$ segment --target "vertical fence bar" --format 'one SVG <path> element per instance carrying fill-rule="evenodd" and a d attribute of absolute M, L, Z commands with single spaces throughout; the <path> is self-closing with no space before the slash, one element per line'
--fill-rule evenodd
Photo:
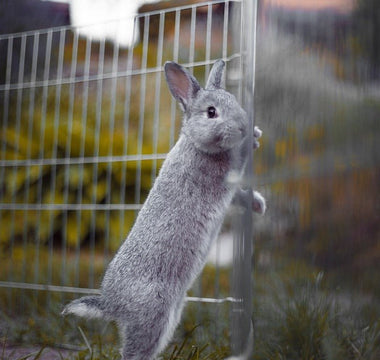
<path fill-rule="evenodd" d="M 43 77 L 44 85 L 42 91 L 41 117 L 40 124 L 40 132 L 39 137 L 40 141 L 39 158 L 43 160 L 45 153 L 45 132 L 46 128 L 47 114 L 49 91 L 48 81 L 50 76 L 50 66 L 52 50 L 52 44 L 53 30 L 48 30 L 46 38 L 46 45 Z M 40 264 L 41 222 L 43 221 L 42 210 L 38 210 L 37 222 L 37 226 L 35 234 L 35 250 L 34 279 L 35 283 L 38 283 L 40 278 Z M 38 181 L 36 202 L 42 205 L 43 197 L 43 174 L 44 170 L 42 165 L 39 173 L 41 174 Z"/>
<path fill-rule="evenodd" d="M 124 107 L 123 126 L 124 132 L 123 151 L 123 155 L 128 154 L 128 148 L 129 140 L 128 142 L 129 129 L 130 115 L 131 93 L 132 76 L 131 74 L 133 69 L 134 47 L 132 46 L 128 51 L 127 61 L 126 65 L 126 69 L 127 75 L 125 79 L 125 90 Z M 127 176 L 127 163 L 123 163 L 122 168 L 120 186 L 120 201 L 124 203 L 126 194 Z M 120 235 L 122 239 L 127 235 L 124 233 L 125 215 L 125 210 L 120 210 L 119 218 L 120 220 Z M 134 18 L 133 37 L 135 39 L 135 33 L 138 26 L 138 19 L 137 17 Z"/>
<path fill-rule="evenodd" d="M 235 25 L 237 29 L 233 29 L 236 31 L 235 39 L 238 35 L 239 41 L 239 52 L 241 56 L 239 64 L 239 73 L 243 78 L 243 67 L 244 55 L 243 55 L 245 50 L 244 47 L 244 40 L 243 40 L 246 29 L 244 27 L 244 10 L 245 12 L 244 6 L 246 2 L 246 0 L 245 1 L 241 3 L 240 12 L 237 20 L 237 17 L 235 17 L 235 21 L 238 21 L 238 23 L 233 25 Z M 238 83 L 237 90 L 237 98 L 240 103 L 242 102 L 243 86 L 243 82 L 242 78 L 240 78 Z"/>
<path fill-rule="evenodd" d="M 17 91 L 15 129 L 15 139 L 14 143 L 15 153 L 18 154 L 20 146 L 20 134 L 22 115 L 22 100 L 24 95 L 22 87 L 18 87 Z M 24 79 L 25 73 L 25 60 L 27 37 L 24 33 L 21 38 L 20 49 L 20 57 L 19 62 L 17 83 L 22 84 Z M 12 210 L 11 214 L 10 227 L 10 258 L 13 258 L 14 254 L 15 237 L 16 215 L 16 210 Z M 16 184 L 12 184 L 11 202 L 15 203 L 17 199 L 17 191 Z M 8 278 L 11 282 L 13 279 L 13 260 L 10 266 Z M 13 165 L 13 179 L 15 179 L 20 168 L 16 165 Z"/>
<path fill-rule="evenodd" d="M 33 129 L 34 122 L 35 102 L 35 87 L 31 87 L 29 90 L 28 119 L 27 141 L 26 158 L 31 158 Z M 29 228 L 28 226 L 30 211 L 24 208 L 23 221 L 24 227 L 22 235 L 22 250 L 23 254 L 21 278 L 23 282 L 26 282 L 27 272 L 27 256 L 28 234 Z M 31 76 L 30 80 L 32 83 L 36 81 L 37 75 L 38 50 L 39 48 L 39 34 L 37 31 L 33 36 L 33 48 L 32 55 Z M 26 166 L 26 174 L 24 196 L 24 203 L 28 203 L 30 195 L 30 180 L 31 166 Z M 25 296 L 21 296 L 21 306 L 25 307 Z"/>
<path fill-rule="evenodd" d="M 29 99 L 28 120 L 27 143 L 26 158 L 31 158 L 31 147 L 32 143 L 33 129 L 35 106 L 35 87 L 29 88 Z M 27 251 L 28 225 L 29 211 L 25 209 L 24 214 L 23 220 L 24 226 L 22 238 L 23 257 L 22 272 L 22 281 L 26 282 L 27 255 L 26 257 Z M 35 33 L 33 37 L 32 69 L 31 70 L 31 82 L 35 82 L 37 75 L 37 66 L 39 43 L 39 33 Z M 30 194 L 30 171 L 31 165 L 26 168 L 25 192 L 24 193 L 24 203 L 28 203 Z"/>
<path fill-rule="evenodd" d="M 224 9 L 223 26 L 223 40 L 222 55 L 223 59 L 226 59 L 228 52 L 228 36 L 229 16 L 229 12 L 230 2 L 226 2 L 224 5 Z"/>
<path fill-rule="evenodd" d="M 231 341 L 232 353 L 235 355 L 244 355 L 244 358 L 248 358 L 253 349 L 253 336 L 252 313 L 253 291 L 252 276 L 253 266 L 252 262 L 253 252 L 252 206 L 252 191 L 248 191 L 249 195 L 243 202 L 244 213 L 236 217 L 236 226 L 234 244 L 234 259 L 232 281 L 232 289 L 234 298 L 239 300 L 232 305 L 232 326 Z M 254 115 L 253 102 L 254 98 L 255 72 L 255 57 L 257 2 L 256 0 L 247 0 L 243 2 L 242 15 L 242 20 L 245 29 L 243 38 L 244 44 L 243 69 L 242 77 L 243 85 L 243 106 L 246 111 L 250 121 L 250 126 L 247 156 L 247 164 L 245 176 L 245 180 L 248 184 L 252 184 L 253 137 Z"/>
<path fill-rule="evenodd" d="M 152 141 L 153 145 L 152 148 L 154 153 L 156 154 L 158 150 L 158 143 L 160 115 L 160 108 L 161 86 L 161 71 L 156 71 L 155 98 L 154 114 L 153 127 L 153 137 Z M 162 64 L 163 50 L 164 28 L 165 24 L 165 13 L 161 11 L 159 21 L 159 29 L 157 49 L 157 54 L 156 65 L 157 69 L 161 68 Z M 157 160 L 153 160 L 151 173 L 152 185 L 156 177 L 157 167 Z"/>
<path fill-rule="evenodd" d="M 13 51 L 13 41 L 14 37 L 10 36 L 7 41 L 8 42 L 7 47 L 7 58 L 6 62 L 5 83 L 4 93 L 3 98 L 4 96 L 3 104 L 2 133 L 4 137 L 4 135 L 8 126 L 9 110 L 10 92 L 11 74 Z M 3 138 L 1 145 L 1 161 L 6 160 L 6 153 L 5 151 L 7 142 Z M 0 168 L 0 181 L 4 181 L 5 177 L 5 166 L 2 165 Z M 3 186 L 0 186 L 0 198 L 3 202 L 4 192 Z M 0 211 L 0 220 L 2 215 L 3 211 Z"/>
<path fill-rule="evenodd" d="M 57 83 L 55 90 L 55 102 L 54 115 L 52 152 L 51 156 L 53 159 L 57 158 L 58 150 L 58 144 L 59 122 L 61 114 L 62 82 L 64 58 L 64 54 L 66 34 L 66 30 L 62 29 L 59 32 L 59 47 L 58 52 L 57 75 Z M 47 284 L 52 284 L 53 280 L 53 257 L 54 253 L 53 246 L 54 241 L 53 237 L 55 217 L 53 212 L 50 212 L 49 217 L 49 229 L 48 252 L 48 262 L 47 266 L 48 270 L 47 279 Z M 51 196 L 50 201 L 56 203 L 57 172 L 57 168 L 56 164 L 53 164 L 50 171 L 51 180 L 50 185 L 50 192 Z M 49 297 L 47 302 L 50 302 Z"/>
<path fill-rule="evenodd" d="M 3 100 L 2 125 L 2 141 L 1 145 L 0 172 L 0 184 L 3 184 L 5 180 L 6 170 L 5 172 L 6 166 L 2 162 L 6 160 L 6 149 L 7 143 L 5 138 L 3 138 L 8 126 L 9 114 L 10 91 L 12 62 L 13 55 L 14 37 L 10 36 L 7 40 L 7 55 L 5 76 Z M 5 199 L 6 194 L 4 186 L 0 186 L 0 199 L 2 203 Z M 0 223 L 3 224 L 5 223 L 6 213 L 4 210 L 0 209 Z M 9 304 L 11 304 L 12 299 L 10 290 L 7 294 L 8 298 Z M 8 280 L 12 280 L 12 279 L 8 274 Z M 6 280 L 3 276 L 1 280 Z"/>
<path fill-rule="evenodd" d="M 195 54 L 195 38 L 196 24 L 197 10 L 196 6 L 192 6 L 191 17 L 191 22 L 190 35 L 189 54 L 189 62 L 191 66 L 189 70 L 192 74 L 193 72 L 193 66 Z"/>
<path fill-rule="evenodd" d="M 208 4 L 207 8 L 206 37 L 205 59 L 206 64 L 205 73 L 205 83 L 207 80 L 209 75 L 210 67 L 209 63 L 211 54 L 211 43 L 212 29 L 212 25 L 213 9 L 212 4 Z"/>
<path fill-rule="evenodd" d="M 89 84 L 89 80 L 91 56 L 91 51 L 92 41 L 89 36 L 86 40 L 86 47 L 84 59 L 84 68 L 83 79 L 84 77 L 82 92 L 82 99 L 81 122 L 82 130 L 79 154 L 79 158 L 83 159 L 85 155 L 85 145 L 87 133 L 87 116 L 88 110 L 87 106 L 88 102 Z M 75 261 L 74 259 L 75 277 L 74 282 L 75 286 L 79 286 L 80 270 L 81 243 L 82 225 L 83 220 L 82 217 L 82 211 L 78 210 L 76 213 L 76 225 L 79 235 L 75 250 Z M 78 190 L 76 198 L 76 204 L 82 204 L 83 200 L 83 193 L 84 171 L 85 171 L 83 162 L 78 165 L 78 172 L 81 176 L 79 177 Z"/>
<path fill-rule="evenodd" d="M 103 107 L 103 80 L 105 60 L 105 38 L 101 38 L 99 45 L 98 72 L 102 77 L 98 79 L 97 83 L 96 100 L 96 115 L 94 133 L 95 139 L 94 144 L 93 155 L 96 160 L 99 157 L 100 151 L 99 147 L 100 143 L 100 136 Z M 94 280 L 95 270 L 95 257 L 96 217 L 98 214 L 96 210 L 93 210 L 91 214 L 90 237 L 90 263 L 91 265 L 89 271 L 89 286 L 94 288 L 95 278 Z M 99 170 L 99 166 L 97 161 L 94 161 L 92 171 L 92 185 L 93 187 L 91 200 L 91 204 L 97 204 L 97 194 Z"/>
<path fill-rule="evenodd" d="M 215 271 L 214 294 L 215 299 L 220 297 L 220 276 L 221 272 L 220 257 L 222 248 L 221 247 L 221 243 L 218 237 L 215 244 Z M 228 44 L 228 31 L 229 9 L 230 4 L 227 0 L 224 4 L 223 21 L 222 53 L 222 57 L 224 60 L 227 58 Z M 219 321 L 215 323 L 214 338 L 216 339 L 220 338 L 222 334 L 222 328 Z M 214 313 L 215 319 L 218 319 L 220 315 L 220 306 L 215 307 Z M 228 70 L 226 68 L 226 73 Z"/>
<path fill-rule="evenodd" d="M 78 46 L 79 36 L 77 32 L 74 32 L 73 37 L 71 67 L 70 74 L 69 100 L 67 122 L 67 136 L 65 146 L 65 158 L 67 159 L 71 158 L 72 135 L 75 101 L 75 79 L 77 70 L 78 54 Z M 63 230 L 62 253 L 62 283 L 66 285 L 67 263 L 67 241 L 68 235 L 67 231 L 68 227 L 69 212 L 66 209 L 63 214 Z M 70 166 L 68 163 L 64 168 L 63 203 L 67 204 L 69 200 L 70 176 Z"/>
<path fill-rule="evenodd" d="M 150 15 L 145 15 L 144 20 L 143 50 L 141 68 L 145 73 L 141 74 L 140 83 L 140 96 L 139 119 L 138 128 L 137 151 L 137 155 L 141 155 L 143 148 L 143 135 L 145 115 L 146 83 L 147 74 L 146 73 L 147 68 L 148 52 L 148 47 L 150 23 Z M 135 203 L 138 204 L 140 203 L 141 193 L 141 179 L 142 165 L 141 160 L 138 160 L 136 170 L 135 193 Z"/>
<path fill-rule="evenodd" d="M 88 101 L 89 95 L 89 80 L 91 56 L 92 39 L 87 37 L 86 41 L 86 45 L 84 63 L 84 79 L 82 93 L 81 125 L 83 130 L 81 140 L 79 155 L 80 158 L 83 159 L 85 155 L 85 142 L 87 134 Z M 74 282 L 75 286 L 79 286 L 80 269 L 81 242 L 79 238 L 76 245 L 75 256 L 75 267 L 76 271 L 75 278 Z M 79 174 L 82 174 L 79 178 L 78 190 L 76 200 L 77 204 L 82 204 L 83 200 L 84 178 L 84 165 L 82 162 L 79 166 Z M 77 210 L 76 214 L 76 218 L 77 230 L 78 228 L 81 235 L 82 223 L 82 211 Z"/>
<path fill-rule="evenodd" d="M 117 85 L 118 79 L 116 75 L 118 70 L 119 49 L 119 45 L 117 41 L 113 44 L 112 67 L 112 74 L 113 74 L 111 86 L 110 112 L 109 117 L 109 126 L 108 128 L 110 141 L 109 142 L 108 152 L 108 156 L 112 157 L 113 153 L 114 140 L 115 122 L 116 101 L 117 95 Z M 105 218 L 105 229 L 104 250 L 104 254 L 103 259 L 104 267 L 107 265 L 108 261 L 110 245 L 110 225 L 111 211 L 106 209 Z M 112 200 L 112 162 L 108 162 L 107 166 L 106 185 L 107 190 L 106 199 L 106 204 L 111 204 Z"/>
<path fill-rule="evenodd" d="M 181 12 L 177 9 L 175 13 L 175 28 L 174 32 L 173 51 L 173 60 L 174 62 L 178 62 L 179 52 L 179 44 L 180 28 L 181 16 Z M 169 144 L 170 148 L 172 148 L 174 144 L 175 133 L 176 115 L 176 102 L 174 98 L 172 96 L 171 101 L 171 116 L 170 131 Z"/>

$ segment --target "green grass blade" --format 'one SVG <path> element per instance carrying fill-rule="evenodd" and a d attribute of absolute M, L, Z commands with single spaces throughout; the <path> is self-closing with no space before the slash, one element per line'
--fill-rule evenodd
<path fill-rule="evenodd" d="M 82 329 L 78 325 L 78 328 L 82 336 L 89 351 L 90 351 L 91 359 L 93 358 L 93 351 L 89 342 Z"/>

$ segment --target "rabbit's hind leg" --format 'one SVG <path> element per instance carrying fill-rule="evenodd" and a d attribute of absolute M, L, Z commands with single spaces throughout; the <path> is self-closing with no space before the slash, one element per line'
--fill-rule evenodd
<path fill-rule="evenodd" d="M 165 347 L 169 341 L 174 331 L 178 317 L 175 311 L 176 306 L 169 310 L 171 311 L 165 312 L 161 310 L 153 314 L 147 311 L 142 314 L 140 314 L 134 319 L 128 319 L 118 320 L 120 338 L 122 342 L 121 356 L 123 360 L 150 360 L 155 358 Z"/>
<path fill-rule="evenodd" d="M 178 299 L 174 306 L 171 307 L 167 324 L 165 331 L 162 336 L 157 350 L 157 354 L 162 352 L 165 348 L 170 340 L 173 336 L 175 330 L 180 321 L 182 313 L 183 308 L 185 304 L 185 296 L 181 297 L 183 298 Z"/>
<path fill-rule="evenodd" d="M 139 323 L 138 322 L 131 324 L 130 322 L 119 326 L 119 332 L 122 343 L 121 354 L 123 360 L 153 360 L 157 352 L 163 330 L 162 321 L 158 319 L 153 323 L 149 324 Z"/>

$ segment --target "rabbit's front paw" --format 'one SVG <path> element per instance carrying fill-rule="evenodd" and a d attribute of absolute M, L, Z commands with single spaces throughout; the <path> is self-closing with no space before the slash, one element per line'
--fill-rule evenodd
<path fill-rule="evenodd" d="M 258 140 L 262 135 L 262 130 L 258 129 L 260 128 L 256 126 L 254 127 L 253 136 L 253 148 L 255 149 L 259 148 L 260 144 Z"/>
<path fill-rule="evenodd" d="M 252 202 L 253 211 L 262 215 L 265 213 L 266 209 L 266 201 L 264 197 L 258 192 L 257 191 L 253 191 L 253 204 Z"/>

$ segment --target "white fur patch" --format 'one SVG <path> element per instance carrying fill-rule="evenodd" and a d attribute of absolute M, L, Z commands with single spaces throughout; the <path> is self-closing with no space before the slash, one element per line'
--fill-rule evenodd
<path fill-rule="evenodd" d="M 90 307 L 82 303 L 78 304 L 72 305 L 70 305 L 64 309 L 64 314 L 70 313 L 81 317 L 94 318 L 99 318 L 103 317 L 103 315 L 102 311 L 93 307 Z"/>
<path fill-rule="evenodd" d="M 239 172 L 235 170 L 231 170 L 227 175 L 227 183 L 231 184 L 232 185 L 240 185 L 242 182 L 242 173 Z"/>
<path fill-rule="evenodd" d="M 172 307 L 171 312 L 170 310 L 168 322 L 160 339 L 159 342 L 157 349 L 157 353 L 159 353 L 164 350 L 164 349 L 172 336 L 177 325 L 175 322 L 176 317 L 175 314 L 175 307 Z"/>
<path fill-rule="evenodd" d="M 167 325 L 162 335 L 157 348 L 157 354 L 161 353 L 167 345 L 170 340 L 172 337 L 175 330 L 177 326 L 180 321 L 183 308 L 183 307 L 185 303 L 184 299 L 180 299 L 177 304 L 178 305 L 173 305 L 170 311 Z"/>

